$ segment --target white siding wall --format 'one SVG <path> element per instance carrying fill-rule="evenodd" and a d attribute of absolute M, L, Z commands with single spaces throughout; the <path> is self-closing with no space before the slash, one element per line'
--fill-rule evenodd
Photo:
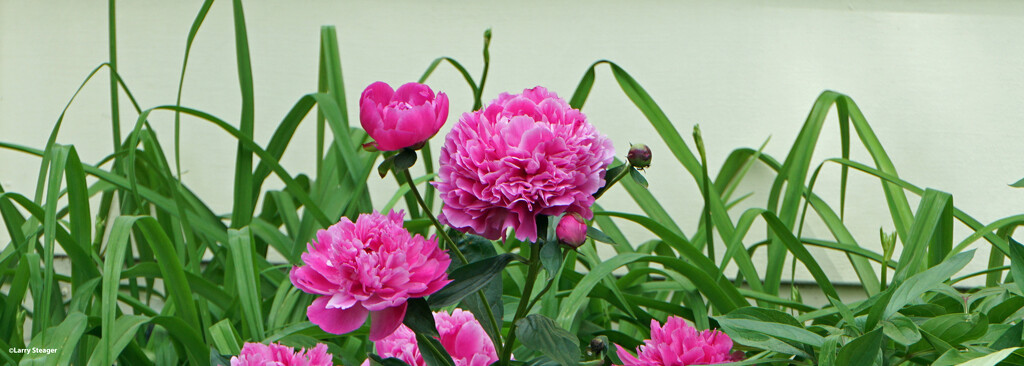
<path fill-rule="evenodd" d="M 1024 211 L 1024 192 L 1006 186 L 1024 176 L 1021 102 L 1024 98 L 1024 4 L 1010 1 L 945 2 L 880 1 L 664 1 L 390 2 L 308 0 L 287 2 L 247 1 L 245 7 L 256 90 L 257 141 L 266 142 L 277 123 L 301 95 L 315 91 L 319 26 L 337 25 L 350 107 L 364 86 L 379 79 L 393 84 L 416 80 L 434 57 L 451 55 L 479 75 L 482 30 L 493 27 L 492 64 L 484 98 L 543 84 L 568 99 L 589 64 L 601 58 L 615 61 L 633 75 L 657 101 L 687 140 L 693 124 L 701 123 L 713 173 L 733 148 L 758 146 L 771 136 L 766 152 L 783 160 L 818 93 L 828 88 L 845 93 L 856 99 L 905 180 L 954 194 L 956 205 L 984 223 Z M 0 140 L 41 148 L 65 103 L 88 73 L 107 58 L 107 6 L 105 1 L 0 1 Z M 117 5 L 119 70 L 143 108 L 174 103 L 186 36 L 200 1 L 122 1 Z M 584 110 L 599 129 L 613 138 L 622 155 L 630 142 L 646 142 L 655 151 L 654 165 L 647 171 L 651 189 L 691 236 L 701 208 L 697 187 L 615 83 L 605 65 Z M 216 2 L 197 37 L 186 76 L 183 103 L 236 123 L 240 111 L 230 1 Z M 184 120 L 182 162 L 185 182 L 219 213 L 230 210 L 235 142 L 225 133 L 206 122 Z M 75 145 L 85 161 L 96 162 L 111 151 L 109 89 L 104 71 L 84 89 L 69 111 L 57 141 Z M 850 228 L 863 245 L 878 251 L 877 229 L 893 230 L 876 179 L 852 172 L 847 213 Z M 5 190 L 33 195 L 39 159 L 6 150 L 0 152 L 0 182 Z M 471 105 L 471 93 L 455 70 L 443 64 L 429 82 L 452 97 L 452 114 L 442 136 Z M 291 174 L 313 171 L 314 127 L 302 125 L 283 162 Z M 772 174 L 759 166 L 737 193 L 756 192 L 746 203 L 763 207 Z M 838 129 L 833 118 L 825 127 L 815 161 L 839 155 Z M 838 166 L 826 166 L 817 190 L 838 207 Z M 857 281 L 844 256 L 832 254 L 821 258 L 839 282 Z M 169 150 L 172 146 L 172 114 L 159 112 L 150 117 Z M 620 188 L 601 201 L 608 209 L 640 212 Z M 395 186 L 390 179 L 372 187 L 374 198 L 383 205 Z M 122 131 L 131 129 L 136 115 L 123 97 Z M 642 229 L 624 225 L 636 243 L 650 237 Z M 871 163 L 863 148 L 855 141 L 853 159 Z M 827 230 L 811 225 L 805 233 L 827 238 Z M 985 267 L 980 254 L 975 267 Z"/>

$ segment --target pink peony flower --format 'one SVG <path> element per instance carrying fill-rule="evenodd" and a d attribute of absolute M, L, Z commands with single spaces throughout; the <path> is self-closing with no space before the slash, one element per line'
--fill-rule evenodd
<path fill-rule="evenodd" d="M 434 136 L 447 120 L 448 112 L 448 98 L 443 92 L 436 95 L 427 85 L 416 83 L 408 83 L 403 85 L 396 91 L 384 82 L 375 82 L 367 87 L 362 93 L 360 101 L 360 124 L 375 141 L 377 150 L 390 151 L 408 148 L 418 149 L 427 140 Z"/>
<path fill-rule="evenodd" d="M 730 353 L 733 343 L 727 335 L 717 330 L 706 330 L 698 333 L 696 329 L 687 324 L 682 318 L 675 316 L 670 316 L 663 327 L 655 320 L 651 320 L 651 340 L 645 340 L 644 345 L 637 348 L 637 358 L 620 346 L 616 345 L 617 349 L 616 353 L 626 366 L 676 366 L 715 364 L 738 361 L 742 359 L 742 353 L 734 354 Z"/>
<path fill-rule="evenodd" d="M 267 345 L 260 343 L 247 343 L 243 347 L 239 355 L 231 358 L 230 362 L 231 366 L 333 366 L 331 354 L 327 353 L 327 346 L 323 344 L 318 344 L 310 350 L 303 349 L 297 352 L 293 348 L 274 343 Z"/>
<path fill-rule="evenodd" d="M 434 183 L 445 204 L 439 219 L 448 225 L 492 239 L 500 238 L 508 228 L 514 228 L 516 237 L 522 240 L 537 241 L 536 215 L 556 216 L 568 212 L 574 212 L 588 219 L 592 217 L 593 194 L 603 185 L 607 166 L 612 162 L 614 151 L 611 141 L 597 131 L 579 110 L 572 108 L 555 94 L 541 86 L 513 95 L 504 93 L 482 110 L 463 114 L 458 123 L 448 135 L 440 152 L 439 181 Z"/>
<path fill-rule="evenodd" d="M 562 217 L 557 226 L 556 233 L 558 239 L 565 244 L 573 248 L 578 248 L 585 242 L 588 228 L 586 221 L 579 214 L 571 213 Z"/>
<path fill-rule="evenodd" d="M 496 349 L 480 324 L 470 312 L 456 309 L 451 314 L 442 311 L 432 313 L 440 336 L 439 340 L 443 347 L 451 355 L 456 366 L 487 366 L 499 360 Z M 426 364 L 416 344 L 415 335 L 411 329 L 403 325 L 391 335 L 382 340 L 375 343 L 377 354 L 384 358 L 395 357 L 412 366 L 425 366 Z M 368 359 L 362 366 L 369 366 Z"/>
<path fill-rule="evenodd" d="M 291 269 L 290 278 L 295 286 L 308 293 L 320 295 L 307 309 L 308 318 L 328 333 L 343 334 L 360 328 L 369 313 L 371 319 L 369 337 L 372 342 L 382 339 L 397 329 L 404 319 L 407 299 L 426 296 L 437 291 L 449 283 L 446 271 L 450 263 L 449 255 L 439 248 L 435 236 L 428 240 L 419 235 L 413 236 L 402 226 L 404 213 L 392 211 L 386 216 L 379 213 L 361 214 L 355 223 L 346 218 L 324 230 L 319 230 L 315 241 L 308 245 L 308 252 L 300 256 L 306 265 Z"/>

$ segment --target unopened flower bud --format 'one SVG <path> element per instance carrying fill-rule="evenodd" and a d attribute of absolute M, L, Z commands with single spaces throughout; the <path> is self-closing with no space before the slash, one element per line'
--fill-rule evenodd
<path fill-rule="evenodd" d="M 594 338 L 590 343 L 590 350 L 591 354 L 595 355 L 599 355 L 607 350 L 607 345 L 603 336 L 598 338 Z"/>
<path fill-rule="evenodd" d="M 649 167 L 651 163 L 652 155 L 650 148 L 643 144 L 632 144 L 626 158 L 630 164 L 636 168 L 641 169 Z"/>
<path fill-rule="evenodd" d="M 556 229 L 556 235 L 561 242 L 575 249 L 579 247 L 585 242 L 587 233 L 587 224 L 581 215 L 574 213 L 570 213 L 563 216 Z"/>

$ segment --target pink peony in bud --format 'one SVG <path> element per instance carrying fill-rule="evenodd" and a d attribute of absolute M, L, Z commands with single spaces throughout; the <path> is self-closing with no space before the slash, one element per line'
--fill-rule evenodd
<path fill-rule="evenodd" d="M 391 334 L 403 322 L 409 298 L 424 297 L 437 291 L 449 283 L 446 271 L 450 263 L 449 255 L 439 248 L 435 237 L 427 239 L 419 235 L 413 236 L 403 226 L 404 212 L 391 211 L 387 216 L 377 213 L 360 215 L 355 223 L 344 217 L 336 224 L 317 232 L 316 240 L 308 245 L 308 252 L 300 256 L 306 265 L 291 269 L 290 280 L 296 287 L 308 293 L 320 295 L 307 309 L 308 319 L 328 333 L 343 334 L 359 328 L 369 315 L 371 319 L 369 337 L 370 341 L 377 341 Z"/>
<path fill-rule="evenodd" d="M 620 346 L 616 345 L 617 349 L 616 353 L 623 362 L 623 366 L 676 366 L 717 364 L 738 361 L 742 359 L 742 353 L 730 354 L 733 343 L 727 335 L 717 330 L 707 330 L 700 332 L 686 323 L 684 319 L 676 316 L 670 316 L 663 327 L 655 320 L 651 320 L 651 340 L 645 340 L 644 345 L 638 347 L 636 357 Z"/>
<path fill-rule="evenodd" d="M 247 342 L 243 346 L 239 355 L 230 359 L 231 366 L 333 366 L 331 354 L 327 353 L 327 346 L 323 344 L 318 344 L 310 350 L 303 349 L 297 352 L 293 348 L 274 343 L 267 345 L 260 343 L 251 343 Z"/>
<path fill-rule="evenodd" d="M 496 349 L 480 324 L 470 312 L 455 308 L 452 313 L 443 312 L 434 312 L 433 316 L 440 336 L 439 340 L 444 349 L 451 355 L 456 366 L 487 366 L 498 360 Z M 377 354 L 383 358 L 395 357 L 412 366 L 425 366 L 426 364 L 417 346 L 414 332 L 403 324 L 391 335 L 375 343 Z M 366 366 L 370 364 L 368 359 L 362 365 Z"/>
<path fill-rule="evenodd" d="M 643 169 L 650 166 L 652 158 L 652 153 L 649 147 L 644 144 L 632 144 L 627 154 L 627 161 L 633 166 L 639 169 Z"/>
<path fill-rule="evenodd" d="M 581 246 L 586 240 L 588 227 L 584 218 L 576 213 L 570 213 L 563 216 L 559 222 L 556 231 L 556 235 L 561 242 L 575 249 Z"/>
<path fill-rule="evenodd" d="M 513 228 L 517 239 L 537 241 L 536 215 L 557 216 L 567 212 L 577 213 L 588 219 L 592 217 L 593 194 L 603 185 L 607 166 L 612 162 L 614 151 L 611 141 L 588 123 L 583 113 L 570 107 L 565 101 L 543 87 L 537 87 L 518 94 L 504 93 L 481 110 L 463 114 L 446 138 L 440 152 L 438 182 L 434 183 L 444 204 L 439 220 L 464 232 L 470 232 L 493 240 L 502 236 L 508 228 Z"/>
<path fill-rule="evenodd" d="M 375 82 L 367 87 L 362 93 L 360 101 L 360 118 L 361 124 L 371 138 L 375 139 L 376 149 L 383 151 L 392 151 L 407 148 L 419 149 L 423 143 L 435 135 L 447 120 L 449 103 L 446 94 L 442 93 L 435 94 L 427 85 L 416 83 L 407 83 L 395 90 L 383 82 Z"/>

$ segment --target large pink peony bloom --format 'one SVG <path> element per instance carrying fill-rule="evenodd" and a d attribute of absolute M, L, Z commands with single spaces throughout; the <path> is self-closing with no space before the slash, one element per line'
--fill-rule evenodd
<path fill-rule="evenodd" d="M 618 345 L 616 353 L 626 366 L 677 366 L 714 364 L 738 361 L 742 359 L 742 353 L 734 354 L 730 353 L 733 343 L 727 335 L 717 330 L 706 330 L 698 333 L 696 329 L 687 324 L 682 318 L 675 316 L 670 316 L 663 327 L 655 320 L 651 320 L 651 340 L 645 340 L 644 345 L 637 348 L 637 358 Z"/>
<path fill-rule="evenodd" d="M 435 135 L 447 120 L 449 103 L 446 94 L 442 93 L 435 94 L 427 85 L 416 83 L 407 83 L 395 90 L 383 82 L 375 82 L 367 87 L 361 95 L 360 104 L 360 120 L 362 126 L 375 141 L 377 149 L 384 151 L 398 150 L 409 147 L 417 149 L 426 141 Z"/>
<path fill-rule="evenodd" d="M 391 334 L 402 323 L 409 298 L 424 297 L 437 291 L 449 283 L 446 271 L 450 263 L 449 255 L 439 248 L 435 236 L 428 240 L 419 235 L 413 236 L 402 226 L 404 213 L 391 211 L 387 216 L 377 213 L 360 215 L 355 223 L 346 218 L 324 230 L 319 230 L 315 241 L 308 245 L 308 252 L 301 257 L 306 266 L 292 268 L 290 275 L 292 283 L 305 292 L 320 295 L 307 309 L 308 318 L 327 332 L 335 334 L 348 333 L 360 327 L 369 313 L 371 319 L 369 339 L 375 342 Z"/>
<path fill-rule="evenodd" d="M 451 355 L 456 366 L 487 366 L 498 360 L 496 349 L 480 324 L 470 312 L 456 309 L 451 314 L 442 311 L 432 313 L 440 336 L 439 341 L 447 352 Z M 395 357 L 412 366 L 425 366 L 426 364 L 416 344 L 415 335 L 411 329 L 403 325 L 391 335 L 382 340 L 375 343 L 377 354 L 384 358 Z M 369 366 L 368 359 L 362 366 Z"/>
<path fill-rule="evenodd" d="M 327 346 L 323 344 L 318 344 L 310 350 L 303 349 L 297 352 L 293 348 L 274 343 L 267 345 L 260 343 L 245 343 L 239 355 L 231 358 L 231 366 L 333 366 L 331 354 L 327 353 Z"/>
<path fill-rule="evenodd" d="M 612 162 L 614 151 L 611 141 L 597 131 L 579 110 L 572 108 L 555 94 L 542 87 L 536 87 L 515 95 L 504 93 L 482 110 L 463 114 L 458 123 L 447 136 L 440 153 L 439 181 L 435 184 L 445 205 L 439 218 L 444 222 L 463 231 L 469 231 L 493 240 L 499 238 L 507 228 L 514 228 L 517 239 L 533 241 L 537 240 L 536 215 L 558 216 L 566 212 L 574 212 L 588 219 L 592 218 L 593 193 L 603 186 L 606 167 Z"/>

